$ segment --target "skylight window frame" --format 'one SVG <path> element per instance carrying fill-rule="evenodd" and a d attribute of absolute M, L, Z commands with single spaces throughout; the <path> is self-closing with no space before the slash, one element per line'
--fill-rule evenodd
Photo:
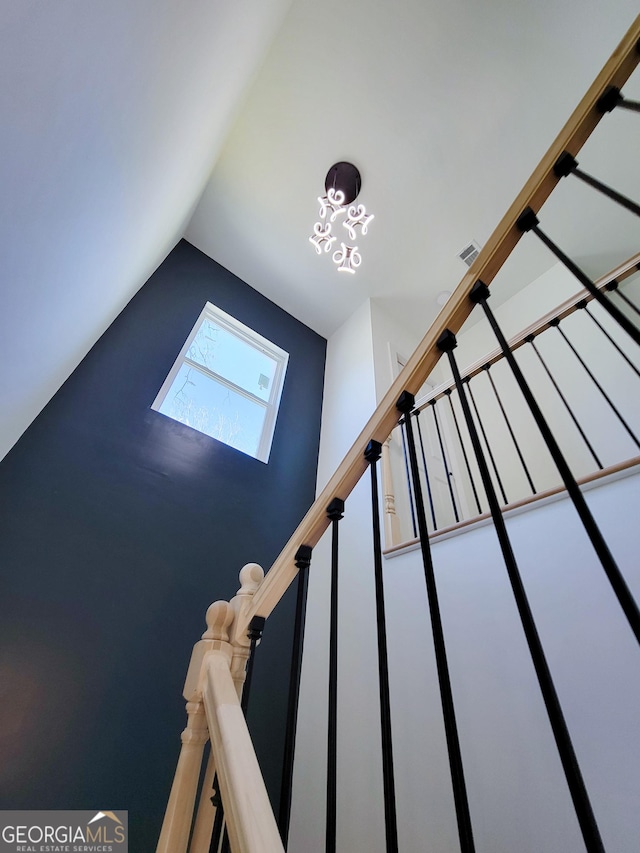
<path fill-rule="evenodd" d="M 167 417 L 172 417 L 160 411 L 177 375 L 184 364 L 224 387 L 258 405 L 265 410 L 265 417 L 257 450 L 255 455 L 214 437 L 188 424 L 183 425 L 196 430 L 241 452 L 266 464 L 269 459 L 289 356 L 287 352 L 212 303 L 207 302 L 191 330 L 181 350 L 151 406 L 152 410 Z M 195 338 L 206 319 L 212 321 L 222 329 L 275 361 L 276 366 L 269 392 L 269 399 L 265 400 L 233 382 L 210 368 L 189 358 L 188 353 Z"/>

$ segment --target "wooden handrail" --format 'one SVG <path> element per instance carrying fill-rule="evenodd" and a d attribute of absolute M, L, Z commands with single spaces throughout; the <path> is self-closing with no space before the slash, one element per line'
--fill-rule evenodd
<path fill-rule="evenodd" d="M 312 506 L 272 566 L 254 597 L 250 609 L 236 620 L 235 632 L 243 633 L 254 614 L 267 618 L 298 573 L 294 558 L 298 547 L 303 544 L 314 547 L 327 527 L 326 507 L 335 496 L 346 500 L 366 469 L 364 450 L 371 439 L 384 442 L 397 422 L 396 401 L 403 390 L 416 394 L 441 357 L 436 344 L 441 332 L 447 328 L 457 333 L 472 310 L 468 293 L 479 278 L 489 286 L 522 236 L 516 224 L 517 219 L 527 206 L 538 212 L 559 181 L 553 171 L 554 164 L 564 150 L 576 156 L 603 116 L 595 104 L 610 85 L 622 88 L 640 61 L 640 16 L 638 16 L 525 185 L 489 239 L 471 268 L 465 275 L 420 344 L 386 394 L 338 468 Z"/>
<path fill-rule="evenodd" d="M 190 833 L 193 810 L 197 792 L 204 747 L 209 738 L 204 709 L 201 701 L 187 702 L 188 723 L 181 736 L 181 749 L 157 848 L 155 853 L 186 853 Z"/>
<path fill-rule="evenodd" d="M 236 853 L 285 853 L 238 697 L 230 668 L 230 659 L 225 656 L 224 650 L 215 650 L 209 653 L 204 663 L 204 682 L 202 686 L 204 704 L 225 810 L 225 819 L 232 850 Z"/>
<path fill-rule="evenodd" d="M 189 721 L 182 735 L 181 750 L 157 847 L 157 853 L 203 853 L 210 849 L 212 829 L 216 812 L 211 799 L 216 774 L 218 788 L 222 796 L 226 829 L 234 853 L 285 853 L 240 702 L 245 678 L 250 642 L 248 636 L 234 633 L 233 626 L 246 610 L 253 595 L 263 579 L 264 573 L 260 565 L 249 563 L 239 573 L 240 588 L 231 602 L 217 601 L 210 605 L 206 614 L 207 629 L 193 648 L 183 691 Z M 211 740 L 211 751 L 200 792 L 200 802 L 194 823 L 193 816 L 201 772 L 204 746 L 207 740 Z"/>

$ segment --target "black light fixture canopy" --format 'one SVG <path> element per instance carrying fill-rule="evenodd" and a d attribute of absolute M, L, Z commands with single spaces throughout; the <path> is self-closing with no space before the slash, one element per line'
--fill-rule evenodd
<path fill-rule="evenodd" d="M 359 194 L 361 187 L 361 176 L 359 170 L 351 163 L 342 161 L 333 165 L 328 172 L 325 181 L 325 189 L 327 192 L 331 189 L 335 191 L 342 191 L 345 197 L 344 204 L 350 204 Z"/>
<path fill-rule="evenodd" d="M 338 268 L 338 272 L 354 273 L 361 264 L 362 260 L 358 244 L 361 238 L 367 234 L 369 224 L 375 216 L 366 212 L 365 206 L 361 204 L 350 206 L 360 193 L 362 181 L 359 170 L 351 162 L 339 161 L 330 168 L 326 176 L 325 183 L 326 197 L 318 197 L 319 206 L 318 221 L 314 224 L 313 233 L 309 238 L 318 255 L 331 253 L 331 258 Z M 333 233 L 334 226 L 339 233 Z M 344 217 L 339 222 L 337 217 Z"/>

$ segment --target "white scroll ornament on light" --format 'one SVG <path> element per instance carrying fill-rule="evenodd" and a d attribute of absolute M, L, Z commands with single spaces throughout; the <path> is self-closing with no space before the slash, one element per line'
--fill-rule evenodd
<path fill-rule="evenodd" d="M 331 227 L 330 222 L 323 226 L 321 222 L 316 222 L 314 226 L 314 235 L 309 237 L 309 241 L 314 245 L 318 254 L 322 254 L 322 248 L 324 245 L 324 251 L 329 252 L 337 237 L 331 235 Z"/>
<path fill-rule="evenodd" d="M 319 213 L 320 221 L 314 224 L 314 233 L 309 239 L 318 254 L 330 252 L 336 239 L 332 232 L 332 224 L 341 214 L 346 214 L 346 219 L 342 223 L 352 241 L 357 239 L 357 228 L 363 237 L 367 234 L 369 222 L 374 218 L 374 214 L 367 214 L 364 205 L 347 207 L 345 203 L 345 192 L 330 187 L 324 197 L 317 197 L 320 206 Z M 333 253 L 332 258 L 339 271 L 353 273 L 360 265 L 362 260 L 358 247 L 340 242 L 341 248 Z"/>
<path fill-rule="evenodd" d="M 338 271 L 348 272 L 354 274 L 356 269 L 361 265 L 361 256 L 358 251 L 358 247 L 345 245 L 345 243 L 341 243 L 341 249 L 337 250 L 333 255 L 333 260 L 338 266 Z"/>
<path fill-rule="evenodd" d="M 366 236 L 368 229 L 368 225 L 375 216 L 372 214 L 367 214 L 364 205 L 352 206 L 348 209 L 348 215 L 346 219 L 342 224 L 347 231 L 351 240 L 355 241 L 357 239 L 356 228 L 360 227 L 361 235 Z"/>
<path fill-rule="evenodd" d="M 345 200 L 345 195 L 343 191 L 329 188 L 326 196 L 317 198 L 320 205 L 319 217 L 324 220 L 330 212 L 329 221 L 334 222 L 337 216 L 346 211 Z"/>

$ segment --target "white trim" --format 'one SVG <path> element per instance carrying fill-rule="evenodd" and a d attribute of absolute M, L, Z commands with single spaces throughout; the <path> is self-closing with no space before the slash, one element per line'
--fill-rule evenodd
<path fill-rule="evenodd" d="M 151 406 L 152 410 L 158 412 L 164 401 L 182 365 L 187 364 L 232 390 L 266 409 L 266 414 L 258 447 L 255 458 L 264 463 L 268 462 L 289 357 L 288 353 L 230 315 L 211 303 L 207 302 L 187 338 L 181 350 Z M 226 331 L 258 350 L 263 352 L 275 361 L 276 366 L 269 397 L 267 401 L 238 386 L 209 368 L 194 362 L 186 356 L 195 337 L 203 322 L 208 319 L 213 321 Z"/>
<path fill-rule="evenodd" d="M 552 494 L 541 497 L 532 496 L 531 500 L 502 511 L 503 518 L 507 519 L 562 500 L 570 500 L 568 493 L 564 487 L 560 487 Z M 640 476 L 640 465 L 634 464 L 599 476 L 593 477 L 584 482 L 579 483 L 580 491 L 586 492 L 631 476 Z M 493 520 L 489 513 L 484 513 L 482 517 L 441 533 L 436 533 L 429 536 L 430 547 L 440 541 L 460 536 L 469 531 L 488 526 L 493 524 Z M 392 559 L 399 555 L 420 549 L 421 545 L 419 539 L 413 539 L 404 544 L 383 551 L 384 559 Z"/>

